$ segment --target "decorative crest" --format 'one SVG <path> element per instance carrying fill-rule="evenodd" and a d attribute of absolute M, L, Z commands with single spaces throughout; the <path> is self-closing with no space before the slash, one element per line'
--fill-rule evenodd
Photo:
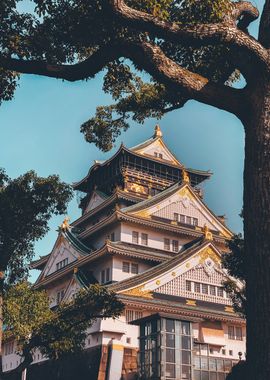
<path fill-rule="evenodd" d="M 204 236 L 205 239 L 208 240 L 212 241 L 213 240 L 213 236 L 209 229 L 209 227 L 205 224 L 203 228 Z"/>
<path fill-rule="evenodd" d="M 182 173 L 183 182 L 188 183 L 190 183 L 190 180 L 189 175 L 185 169 L 184 170 L 183 168 Z"/>
<path fill-rule="evenodd" d="M 162 137 L 162 132 L 159 125 L 157 124 L 155 127 L 155 131 L 154 135 L 155 139 L 157 137 Z"/>
<path fill-rule="evenodd" d="M 60 226 L 60 229 L 63 231 L 69 230 L 70 228 L 70 223 L 69 225 L 70 218 L 68 217 L 66 217 Z"/>

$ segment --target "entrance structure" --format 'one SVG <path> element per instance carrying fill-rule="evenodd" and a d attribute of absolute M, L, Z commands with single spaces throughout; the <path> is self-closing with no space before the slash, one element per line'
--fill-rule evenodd
<path fill-rule="evenodd" d="M 224 223 L 224 218 L 216 216 L 204 203 L 201 184 L 211 176 L 210 172 L 185 168 L 165 145 L 160 128 L 156 126 L 153 137 L 141 144 L 129 149 L 122 145 L 112 158 L 103 162 L 96 161 L 84 179 L 73 186 L 83 194 L 80 204 L 82 216 L 71 224 L 66 219 L 59 230 L 59 234 L 51 253 L 34 262 L 32 267 L 41 271 L 34 287 L 47 289 L 52 307 L 71 298 L 81 288 L 95 282 L 104 284 L 117 293 L 125 305 L 125 313 L 118 319 L 99 320 L 90 328 L 85 347 L 85 354 L 64 366 L 63 375 L 54 378 L 71 378 L 72 370 L 82 380 L 86 379 L 97 380 L 143 379 L 162 380 L 224 380 L 232 365 L 238 361 L 239 353 L 245 353 L 245 321 L 234 313 L 231 302 L 223 289 L 223 282 L 229 277 L 221 266 L 221 254 L 228 252 L 226 240 L 232 238 L 232 233 Z M 29 371 L 29 378 L 53 378 L 55 371 L 50 370 L 52 364 L 36 350 L 34 363 Z M 3 368 L 5 373 L 16 367 L 21 359 L 15 354 L 15 342 L 7 342 L 4 347 Z"/>

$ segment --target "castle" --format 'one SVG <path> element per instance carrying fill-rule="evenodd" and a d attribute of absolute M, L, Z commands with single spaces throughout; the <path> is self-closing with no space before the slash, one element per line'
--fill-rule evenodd
<path fill-rule="evenodd" d="M 90 329 L 85 345 L 85 357 L 74 360 L 73 367 L 61 377 L 65 379 L 74 378 L 72 370 L 76 371 L 78 379 L 101 380 L 132 380 L 140 378 L 147 380 L 225 380 L 227 374 L 239 359 L 239 352 L 245 353 L 245 321 L 233 311 L 231 300 L 224 291 L 223 283 L 229 276 L 221 266 L 221 255 L 228 250 L 226 242 L 233 235 L 224 222 L 224 218 L 216 216 L 204 202 L 200 184 L 211 177 L 212 173 L 184 167 L 165 145 L 160 127 L 156 126 L 154 134 L 150 139 L 132 148 L 122 145 L 111 158 L 103 162 L 96 161 L 85 177 L 73 187 L 84 194 L 80 204 L 82 216 L 69 225 L 68 220 L 64 221 L 51 253 L 33 262 L 32 267 L 41 271 L 34 287 L 47 290 L 52 307 L 71 298 L 81 287 L 85 287 L 94 282 L 99 282 L 115 292 L 125 305 L 125 313 L 118 319 L 97 320 Z M 29 371 L 29 379 L 40 378 L 54 378 L 49 369 L 51 364 L 36 350 L 32 367 Z M 21 362 L 15 350 L 15 342 L 4 343 L 2 366 L 6 374 Z"/>

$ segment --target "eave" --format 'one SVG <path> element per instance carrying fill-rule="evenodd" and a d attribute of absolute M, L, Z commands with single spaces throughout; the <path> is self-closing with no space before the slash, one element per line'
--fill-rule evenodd
<path fill-rule="evenodd" d="M 195 318 L 203 320 L 212 320 L 224 322 L 228 322 L 238 324 L 245 325 L 245 319 L 241 317 L 235 313 L 231 312 L 226 312 L 224 307 L 224 311 L 216 311 L 206 307 L 198 306 L 192 306 L 188 305 L 180 304 L 176 302 L 168 302 L 167 300 L 147 299 L 120 294 L 119 293 L 118 297 L 126 306 L 130 307 L 139 308 L 137 309 L 156 313 L 160 312 L 169 313 L 178 317 L 182 315 L 184 319 L 190 319 L 191 321 Z M 213 304 L 213 306 L 217 306 L 217 304 Z"/>
<path fill-rule="evenodd" d="M 117 244 L 114 242 L 107 241 L 104 246 L 97 250 L 91 253 L 87 256 L 82 257 L 78 260 L 74 261 L 65 267 L 60 270 L 53 273 L 45 277 L 38 279 L 33 288 L 38 288 L 43 287 L 68 275 L 74 273 L 74 269 L 82 267 L 85 265 L 100 259 L 101 258 L 108 255 L 118 255 L 136 258 L 143 260 L 147 262 L 151 262 L 160 263 L 170 259 L 172 257 L 164 251 L 164 254 L 158 252 L 154 249 L 150 249 L 146 250 L 140 249 L 135 250 L 127 245 L 124 247 L 117 247 Z"/>

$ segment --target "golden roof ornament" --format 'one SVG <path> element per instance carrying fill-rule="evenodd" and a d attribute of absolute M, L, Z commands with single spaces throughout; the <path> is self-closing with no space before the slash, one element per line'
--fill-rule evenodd
<path fill-rule="evenodd" d="M 182 172 L 182 176 L 183 182 L 188 183 L 190 183 L 190 180 L 189 175 L 185 169 L 183 169 Z"/>
<path fill-rule="evenodd" d="M 69 225 L 70 218 L 68 217 L 66 217 L 60 226 L 60 229 L 63 231 L 69 230 L 70 228 L 70 223 Z"/>
<path fill-rule="evenodd" d="M 157 137 L 162 137 L 162 135 L 163 135 L 159 125 L 157 124 L 155 127 L 155 131 L 154 135 L 155 139 Z"/>
<path fill-rule="evenodd" d="M 208 240 L 212 241 L 213 239 L 213 235 L 210 231 L 208 226 L 205 224 L 203 228 L 204 236 L 205 239 Z"/>

